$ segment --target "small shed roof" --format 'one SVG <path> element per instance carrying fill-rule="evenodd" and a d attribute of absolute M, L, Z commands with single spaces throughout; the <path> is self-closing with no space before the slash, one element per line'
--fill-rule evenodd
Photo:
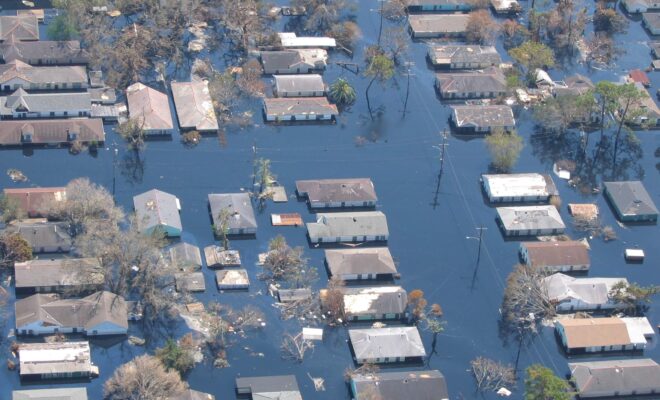
<path fill-rule="evenodd" d="M 249 286 L 249 279 L 248 275 L 247 270 L 243 269 L 224 269 L 216 272 L 216 281 L 219 289 L 232 288 L 240 288 Z"/>
<path fill-rule="evenodd" d="M 239 266 L 241 265 L 240 255 L 238 250 L 224 250 L 221 246 L 212 245 L 204 248 L 204 253 L 207 265 L 209 268 L 214 267 Z"/>

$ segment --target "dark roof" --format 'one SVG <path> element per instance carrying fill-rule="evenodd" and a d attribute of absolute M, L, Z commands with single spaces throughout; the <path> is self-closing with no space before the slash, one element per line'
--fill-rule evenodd
<path fill-rule="evenodd" d="M 33 40 L 39 40 L 39 31 L 38 20 L 36 16 L 0 16 L 0 40 L 4 41 L 9 40 L 12 35 L 14 40 L 24 40 L 28 41 Z"/>
<path fill-rule="evenodd" d="M 39 144 L 69 143 L 75 140 L 82 142 L 105 142 L 105 133 L 102 120 L 94 118 L 77 118 L 75 119 L 53 119 L 25 120 L 6 120 L 0 121 L 0 145 L 20 145 L 26 142 L 24 135 L 32 135 L 28 143 Z"/>
<path fill-rule="evenodd" d="M 449 398 L 446 382 L 443 374 L 436 370 L 421 371 L 382 372 L 371 375 L 356 375 L 352 377 L 352 381 L 355 387 L 356 394 L 360 399 L 364 395 L 376 395 L 381 400 L 400 400 L 404 399 L 417 400 L 444 400 Z"/>
<path fill-rule="evenodd" d="M 88 92 L 78 93 L 67 92 L 59 93 L 28 93 L 20 87 L 15 92 L 8 96 L 4 97 L 0 97 L 0 112 L 4 115 L 9 115 L 16 111 L 37 112 L 45 113 L 46 112 L 61 112 L 75 110 L 89 110 L 91 107 L 91 98 Z"/>
<path fill-rule="evenodd" d="M 86 387 L 78 387 L 66 388 L 61 388 L 46 389 L 24 390 L 16 390 L 12 392 L 12 400 L 88 400 L 87 391 Z"/>
<path fill-rule="evenodd" d="M 656 29 L 660 28 L 660 12 L 648 12 L 646 13 L 642 13 L 643 19 L 651 29 Z"/>
<path fill-rule="evenodd" d="M 497 127 L 506 127 L 515 126 L 515 121 L 512 108 L 506 105 L 461 105 L 459 106 L 452 106 L 456 126 L 460 128 L 464 128 Z"/>
<path fill-rule="evenodd" d="M 556 95 L 560 96 L 565 95 L 582 95 L 595 88 L 595 86 L 591 80 L 587 77 L 580 74 L 576 74 L 571 76 L 564 79 L 565 86 L 555 86 L 554 90 Z"/>
<path fill-rule="evenodd" d="M 34 252 L 39 252 L 39 248 L 61 248 L 61 250 L 67 252 L 71 249 L 72 243 L 72 239 L 68 232 L 65 224 L 50 222 L 39 222 L 35 223 L 29 222 L 20 222 L 16 224 L 18 233 L 25 239 L 32 248 Z"/>
<path fill-rule="evenodd" d="M 328 268 L 332 276 L 352 274 L 396 274 L 397 270 L 396 266 L 388 248 L 384 247 L 378 248 L 374 247 L 372 248 L 340 249 L 325 250 L 325 257 Z"/>
<path fill-rule="evenodd" d="M 169 250 L 170 257 L 173 264 L 179 268 L 184 269 L 187 267 L 193 267 L 197 268 L 202 266 L 201 251 L 197 246 L 185 242 L 181 242 L 172 246 Z"/>
<path fill-rule="evenodd" d="M 281 375 L 279 376 L 249 377 L 241 378 L 236 378 L 236 388 L 239 393 L 250 393 L 253 395 L 261 393 L 294 392 L 298 392 L 299 396 L 299 389 L 295 375 Z M 289 400 L 289 397 L 282 397 L 282 399 Z M 272 398 L 276 399 L 279 397 L 274 397 Z"/>
<path fill-rule="evenodd" d="M 299 195 L 308 197 L 309 201 L 315 203 L 338 202 L 361 202 L 366 201 L 375 202 L 377 198 L 373 183 L 370 178 L 353 178 L 351 179 L 333 179 L 311 180 L 302 180 L 296 181 L 296 189 Z"/>
<path fill-rule="evenodd" d="M 336 105 L 330 103 L 326 97 L 290 97 L 286 98 L 264 98 L 264 108 L 267 115 L 279 116 L 304 115 L 338 115 L 338 110 Z"/>
<path fill-rule="evenodd" d="M 210 205 L 213 221 L 216 226 L 220 226 L 219 216 L 222 209 L 230 209 L 233 213 L 230 219 L 229 224 L 230 229 L 257 229 L 257 223 L 249 194 L 245 193 L 228 193 L 224 194 L 209 194 L 208 198 Z"/>
<path fill-rule="evenodd" d="M 506 78 L 500 69 L 495 67 L 491 67 L 481 71 L 460 72 L 450 73 L 442 73 L 436 74 L 437 85 L 442 94 L 449 93 L 464 93 L 487 92 L 493 92 L 498 93 L 507 91 Z"/>
<path fill-rule="evenodd" d="M 66 187 L 42 187 L 40 188 L 5 188 L 3 192 L 5 197 L 13 202 L 24 212 L 30 217 L 46 217 L 47 210 L 56 202 L 62 202 L 66 200 Z M 0 124 L 0 143 L 5 144 L 1 139 L 4 133 L 3 128 L 3 122 L 15 122 L 13 121 L 2 121 Z"/>
<path fill-rule="evenodd" d="M 100 272 L 101 268 L 99 260 L 92 258 L 68 258 L 55 260 L 43 259 L 32 260 L 20 263 L 15 263 L 14 267 L 15 275 L 15 284 L 16 288 L 29 288 L 59 286 L 74 286 L 84 284 L 94 284 L 101 285 L 104 281 L 104 275 Z"/>
<path fill-rule="evenodd" d="M 658 215 L 658 210 L 652 199 L 640 181 L 623 181 L 621 182 L 604 182 L 605 188 L 615 206 L 623 216 L 638 215 Z"/>
<path fill-rule="evenodd" d="M 408 18 L 410 27 L 415 35 L 424 34 L 438 35 L 446 33 L 453 34 L 461 34 L 465 32 L 470 17 L 466 14 L 411 14 Z"/>
<path fill-rule="evenodd" d="M 464 45 L 436 45 L 429 48 L 429 57 L 434 64 L 457 63 L 488 63 L 493 65 L 497 65 L 501 63 L 501 57 L 494 46 Z"/>
<path fill-rule="evenodd" d="M 30 60 L 42 60 L 42 62 L 48 62 L 58 64 L 79 64 L 88 62 L 88 55 L 80 46 L 80 42 L 76 40 L 72 41 L 18 41 L 9 39 L 0 45 L 0 53 L 4 62 L 9 62 L 15 60 L 26 62 Z"/>
<path fill-rule="evenodd" d="M 261 58 L 264 69 L 269 70 L 284 69 L 288 69 L 303 62 L 303 57 L 297 50 L 286 50 L 282 51 L 261 51 Z"/>
<path fill-rule="evenodd" d="M 603 397 L 608 395 L 612 396 L 616 393 L 629 393 L 633 391 L 640 393 L 649 393 L 653 391 L 660 394 L 660 365 L 651 359 L 628 359 L 624 360 L 615 360 L 569 363 L 572 379 L 578 391 L 580 396 L 590 397 L 594 396 Z"/>

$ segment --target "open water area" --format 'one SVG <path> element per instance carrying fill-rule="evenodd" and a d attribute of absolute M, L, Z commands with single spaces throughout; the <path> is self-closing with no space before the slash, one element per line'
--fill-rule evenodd
<path fill-rule="evenodd" d="M 325 327 L 324 338 L 300 364 L 281 359 L 279 346 L 283 335 L 314 324 L 307 321 L 282 321 L 265 284 L 258 280 L 258 254 L 267 250 L 268 240 L 281 233 L 291 246 L 303 246 L 311 265 L 318 267 L 320 278 L 316 289 L 324 287 L 327 282 L 321 249 L 309 245 L 304 227 L 272 227 L 270 213 L 299 212 L 306 223 L 316 219 L 304 203 L 294 199 L 296 179 L 369 177 L 373 180 L 379 200 L 377 208 L 387 215 L 390 232 L 389 246 L 402 278 L 395 282 L 407 290 L 422 289 L 429 303 L 441 304 L 446 326 L 427 365 L 407 365 L 382 369 L 439 369 L 447 379 L 451 399 L 497 398 L 496 394 L 477 394 L 468 362 L 480 355 L 513 364 L 519 346 L 503 339 L 499 333 L 500 306 L 506 278 L 518 258 L 519 240 L 505 240 L 496 223 L 496 211 L 484 199 L 478 178 L 489 169 L 490 157 L 482 136 L 448 136 L 442 175 L 439 146 L 448 123 L 450 108 L 435 96 L 433 71 L 427 66 L 425 42 L 411 43 L 408 58 L 412 62 L 407 113 L 403 115 L 407 74 L 399 71 L 392 82 L 371 88 L 372 104 L 377 109 L 375 121 L 370 120 L 364 95 L 368 80 L 332 63 L 349 58 L 340 52 L 332 52 L 324 79 L 327 84 L 344 75 L 356 88 L 359 100 L 348 110 L 342 112 L 335 124 L 309 125 L 265 125 L 259 100 L 248 106 L 254 114 L 252 127 L 225 131 L 221 135 L 206 137 L 194 149 L 185 147 L 178 132 L 169 140 L 149 141 L 138 162 L 109 124 L 105 146 L 95 154 L 70 155 L 66 149 L 0 150 L 0 170 L 19 168 L 30 180 L 14 184 L 4 172 L 0 176 L 0 187 L 61 186 L 81 176 L 115 191 L 116 201 L 130 212 L 134 195 L 155 188 L 174 194 L 182 201 L 183 240 L 202 247 L 215 243 L 208 209 L 207 194 L 235 192 L 252 189 L 253 160 L 255 156 L 270 159 L 279 183 L 287 187 L 288 203 L 267 203 L 265 210 L 257 213 L 258 231 L 255 239 L 231 241 L 232 248 L 238 249 L 251 281 L 249 292 L 221 293 L 215 287 L 214 272 L 204 266 L 206 292 L 194 296 L 204 303 L 214 301 L 238 308 L 251 303 L 266 314 L 266 327 L 237 340 L 228 352 L 229 368 L 215 369 L 209 356 L 188 374 L 187 380 L 193 389 L 214 394 L 218 400 L 235 399 L 234 379 L 239 376 L 295 374 L 305 399 L 351 399 L 343 377 L 345 369 L 353 366 L 346 327 Z M 660 284 L 660 233 L 658 225 L 620 226 L 602 194 L 583 194 L 553 174 L 562 199 L 561 214 L 570 237 L 581 240 L 585 233 L 574 231 L 566 205 L 575 202 L 594 202 L 599 206 L 604 225 L 614 226 L 617 241 L 590 240 L 591 277 L 623 277 L 643 285 Z M 145 347 L 133 346 L 123 339 L 111 341 L 92 339 L 92 360 L 100 369 L 100 376 L 88 382 L 20 383 L 18 373 L 0 367 L 0 399 L 9 399 L 14 389 L 86 385 L 91 399 L 102 399 L 102 385 L 118 366 L 145 352 L 152 353 L 168 336 L 179 338 L 189 330 L 181 319 L 169 329 L 151 333 L 157 338 Z M 526 143 L 513 172 L 552 173 L 553 162 L 561 159 L 576 160 L 576 149 L 535 131 L 531 111 L 516 106 L 517 129 Z M 619 80 L 629 69 L 646 67 L 652 62 L 646 34 L 638 19 L 630 21 L 629 32 L 616 38 L 626 51 L 609 70 L 588 70 L 584 65 L 567 63 L 549 72 L 557 80 L 579 71 L 596 82 L 603 79 Z M 641 179 L 656 203 L 660 205 L 660 132 L 636 131 L 643 154 L 631 158 L 613 179 Z M 530 364 L 541 363 L 564 377 L 568 372 L 567 362 L 551 328 L 547 327 L 520 351 L 519 383 L 510 399 L 522 399 L 522 371 Z M 379 28 L 378 1 L 366 0 L 358 2 L 357 20 L 363 34 L 352 60 L 363 65 L 362 49 L 376 42 Z M 10 338 L 6 338 L 15 322 L 11 306 L 2 333 L 1 359 L 8 357 Z M 647 255 L 643 264 L 625 264 L 624 248 L 641 247 Z M 477 241 L 467 238 L 477 236 L 480 225 L 485 229 L 480 263 L 476 265 Z M 660 306 L 653 304 L 646 315 L 654 327 L 660 323 Z M 642 356 L 660 360 L 657 336 Z M 325 378 L 326 391 L 316 392 L 309 376 Z M 432 333 L 420 330 L 427 352 L 431 351 Z M 653 95 L 660 85 L 660 73 L 650 72 Z M 145 337 L 139 323 L 131 323 L 130 334 Z M 497 46 L 505 60 L 510 60 L 501 46 Z M 277 24 L 288 22 L 284 16 Z M 611 355 L 593 358 L 615 358 Z"/>

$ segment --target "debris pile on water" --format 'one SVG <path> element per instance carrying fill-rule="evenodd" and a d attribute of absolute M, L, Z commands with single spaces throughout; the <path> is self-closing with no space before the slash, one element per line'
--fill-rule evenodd
<path fill-rule="evenodd" d="M 23 172 L 17 169 L 7 169 L 7 174 L 13 182 L 24 182 L 28 180 L 27 176 L 23 174 Z"/>

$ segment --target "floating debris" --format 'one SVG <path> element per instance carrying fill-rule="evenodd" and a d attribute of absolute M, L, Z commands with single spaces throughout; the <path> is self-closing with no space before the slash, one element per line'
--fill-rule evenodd
<path fill-rule="evenodd" d="M 7 169 L 7 174 L 13 182 L 24 182 L 28 180 L 27 176 L 23 174 L 23 172 L 17 169 Z"/>
<path fill-rule="evenodd" d="M 317 378 L 312 377 L 308 372 L 307 374 L 310 379 L 311 379 L 314 384 L 315 390 L 318 391 L 325 391 L 324 380 L 324 379 L 319 377 Z"/>
<path fill-rule="evenodd" d="M 129 336 L 128 341 L 130 344 L 138 346 L 144 346 L 146 342 L 146 340 L 142 338 L 134 336 Z"/>

